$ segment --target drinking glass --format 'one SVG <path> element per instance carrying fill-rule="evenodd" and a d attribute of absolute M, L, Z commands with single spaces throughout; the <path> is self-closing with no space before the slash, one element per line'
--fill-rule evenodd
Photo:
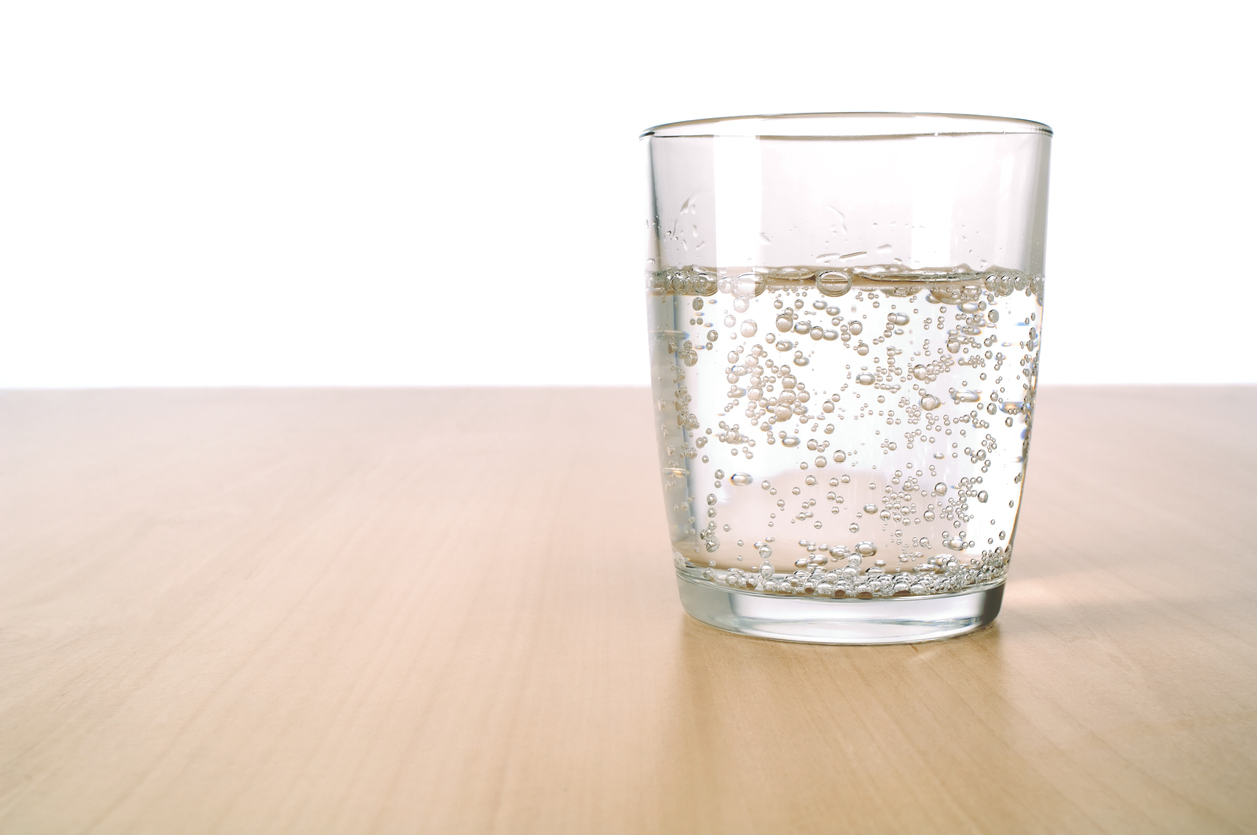
<path fill-rule="evenodd" d="M 997 616 L 1013 548 L 1032 425 L 1041 331 L 1050 128 L 1020 119 L 931 114 L 852 113 L 741 117 L 666 124 L 643 133 L 648 159 L 647 275 L 652 385 L 663 492 L 681 600 L 690 616 L 724 630 L 763 637 L 817 643 L 899 643 L 944 638 L 977 629 Z"/>

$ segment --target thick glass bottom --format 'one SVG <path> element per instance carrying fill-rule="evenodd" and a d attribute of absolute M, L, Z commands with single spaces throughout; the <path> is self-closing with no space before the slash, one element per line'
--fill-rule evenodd
<path fill-rule="evenodd" d="M 974 631 L 992 622 L 999 612 L 1004 588 L 1003 583 L 972 591 L 950 595 L 873 599 L 821 599 L 756 593 L 693 580 L 678 574 L 680 597 L 687 614 L 702 622 L 729 632 L 777 640 L 808 643 L 868 645 L 923 642 L 947 638 Z"/>

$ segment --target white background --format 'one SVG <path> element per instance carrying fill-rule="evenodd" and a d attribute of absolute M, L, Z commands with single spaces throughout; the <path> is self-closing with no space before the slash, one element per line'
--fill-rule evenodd
<path fill-rule="evenodd" d="M 1043 382 L 1257 382 L 1252 350 L 1257 121 L 1253 117 L 1257 16 L 1255 3 L 860 2 L 410 3 L 348 2 L 40 2 L 6 3 L 0 14 L 0 387 L 211 385 L 646 384 L 641 234 L 645 187 L 636 135 L 648 125 L 674 120 L 751 113 L 872 110 L 961 112 L 1033 118 L 1054 127 Z"/>

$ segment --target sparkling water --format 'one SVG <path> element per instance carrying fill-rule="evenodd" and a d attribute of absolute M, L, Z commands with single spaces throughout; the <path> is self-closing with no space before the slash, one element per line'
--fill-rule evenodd
<path fill-rule="evenodd" d="M 1043 278 L 1001 269 L 974 271 L 963 265 L 951 269 L 910 271 L 894 266 L 833 270 L 793 267 L 724 269 L 689 266 L 650 274 L 649 295 L 653 387 L 665 499 L 676 567 L 690 579 L 768 594 L 863 598 L 957 593 L 1002 582 L 1012 550 L 1034 404 L 1042 307 Z"/>

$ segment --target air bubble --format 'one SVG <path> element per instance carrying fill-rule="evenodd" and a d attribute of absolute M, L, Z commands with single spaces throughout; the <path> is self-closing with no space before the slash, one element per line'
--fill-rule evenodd
<path fill-rule="evenodd" d="M 872 373 L 864 372 L 857 375 L 855 379 L 857 383 L 867 386 L 873 384 L 875 380 L 875 376 Z"/>
<path fill-rule="evenodd" d="M 825 271 L 816 276 L 815 281 L 817 289 L 822 295 L 829 297 L 841 297 L 851 290 L 853 283 L 852 275 L 844 271 Z"/>
<path fill-rule="evenodd" d="M 752 319 L 745 319 L 741 325 L 740 332 L 743 337 L 748 338 L 755 336 L 757 329 L 757 323 Z"/>
<path fill-rule="evenodd" d="M 948 489 L 947 485 L 942 482 L 938 482 L 934 487 L 934 494 L 941 496 L 945 495 Z"/>
<path fill-rule="evenodd" d="M 782 445 L 788 448 L 792 448 L 797 447 L 800 443 L 800 439 L 796 436 L 787 436 L 781 440 Z"/>
<path fill-rule="evenodd" d="M 751 475 L 743 472 L 738 473 L 734 473 L 730 478 L 730 482 L 735 485 L 742 486 L 747 486 L 754 482 Z"/>
<path fill-rule="evenodd" d="M 863 511 L 867 514 L 875 514 L 877 511 L 877 505 L 869 503 L 871 504 L 867 504 L 863 507 Z"/>
<path fill-rule="evenodd" d="M 941 401 L 936 397 L 930 394 L 926 394 L 920 398 L 920 404 L 921 408 L 927 411 L 932 411 L 936 409 L 941 405 Z"/>
<path fill-rule="evenodd" d="M 734 327 L 736 323 L 736 318 L 731 314 L 727 314 L 724 318 L 723 322 L 725 327 L 730 328 Z"/>
<path fill-rule="evenodd" d="M 767 280 L 765 276 L 752 272 L 741 274 L 734 282 L 732 288 L 734 294 L 740 300 L 748 300 L 750 296 L 759 296 L 764 292 L 767 286 Z"/>
<path fill-rule="evenodd" d="M 929 375 L 928 369 L 923 365 L 918 364 L 911 369 L 912 376 L 919 381 L 925 381 Z"/>

